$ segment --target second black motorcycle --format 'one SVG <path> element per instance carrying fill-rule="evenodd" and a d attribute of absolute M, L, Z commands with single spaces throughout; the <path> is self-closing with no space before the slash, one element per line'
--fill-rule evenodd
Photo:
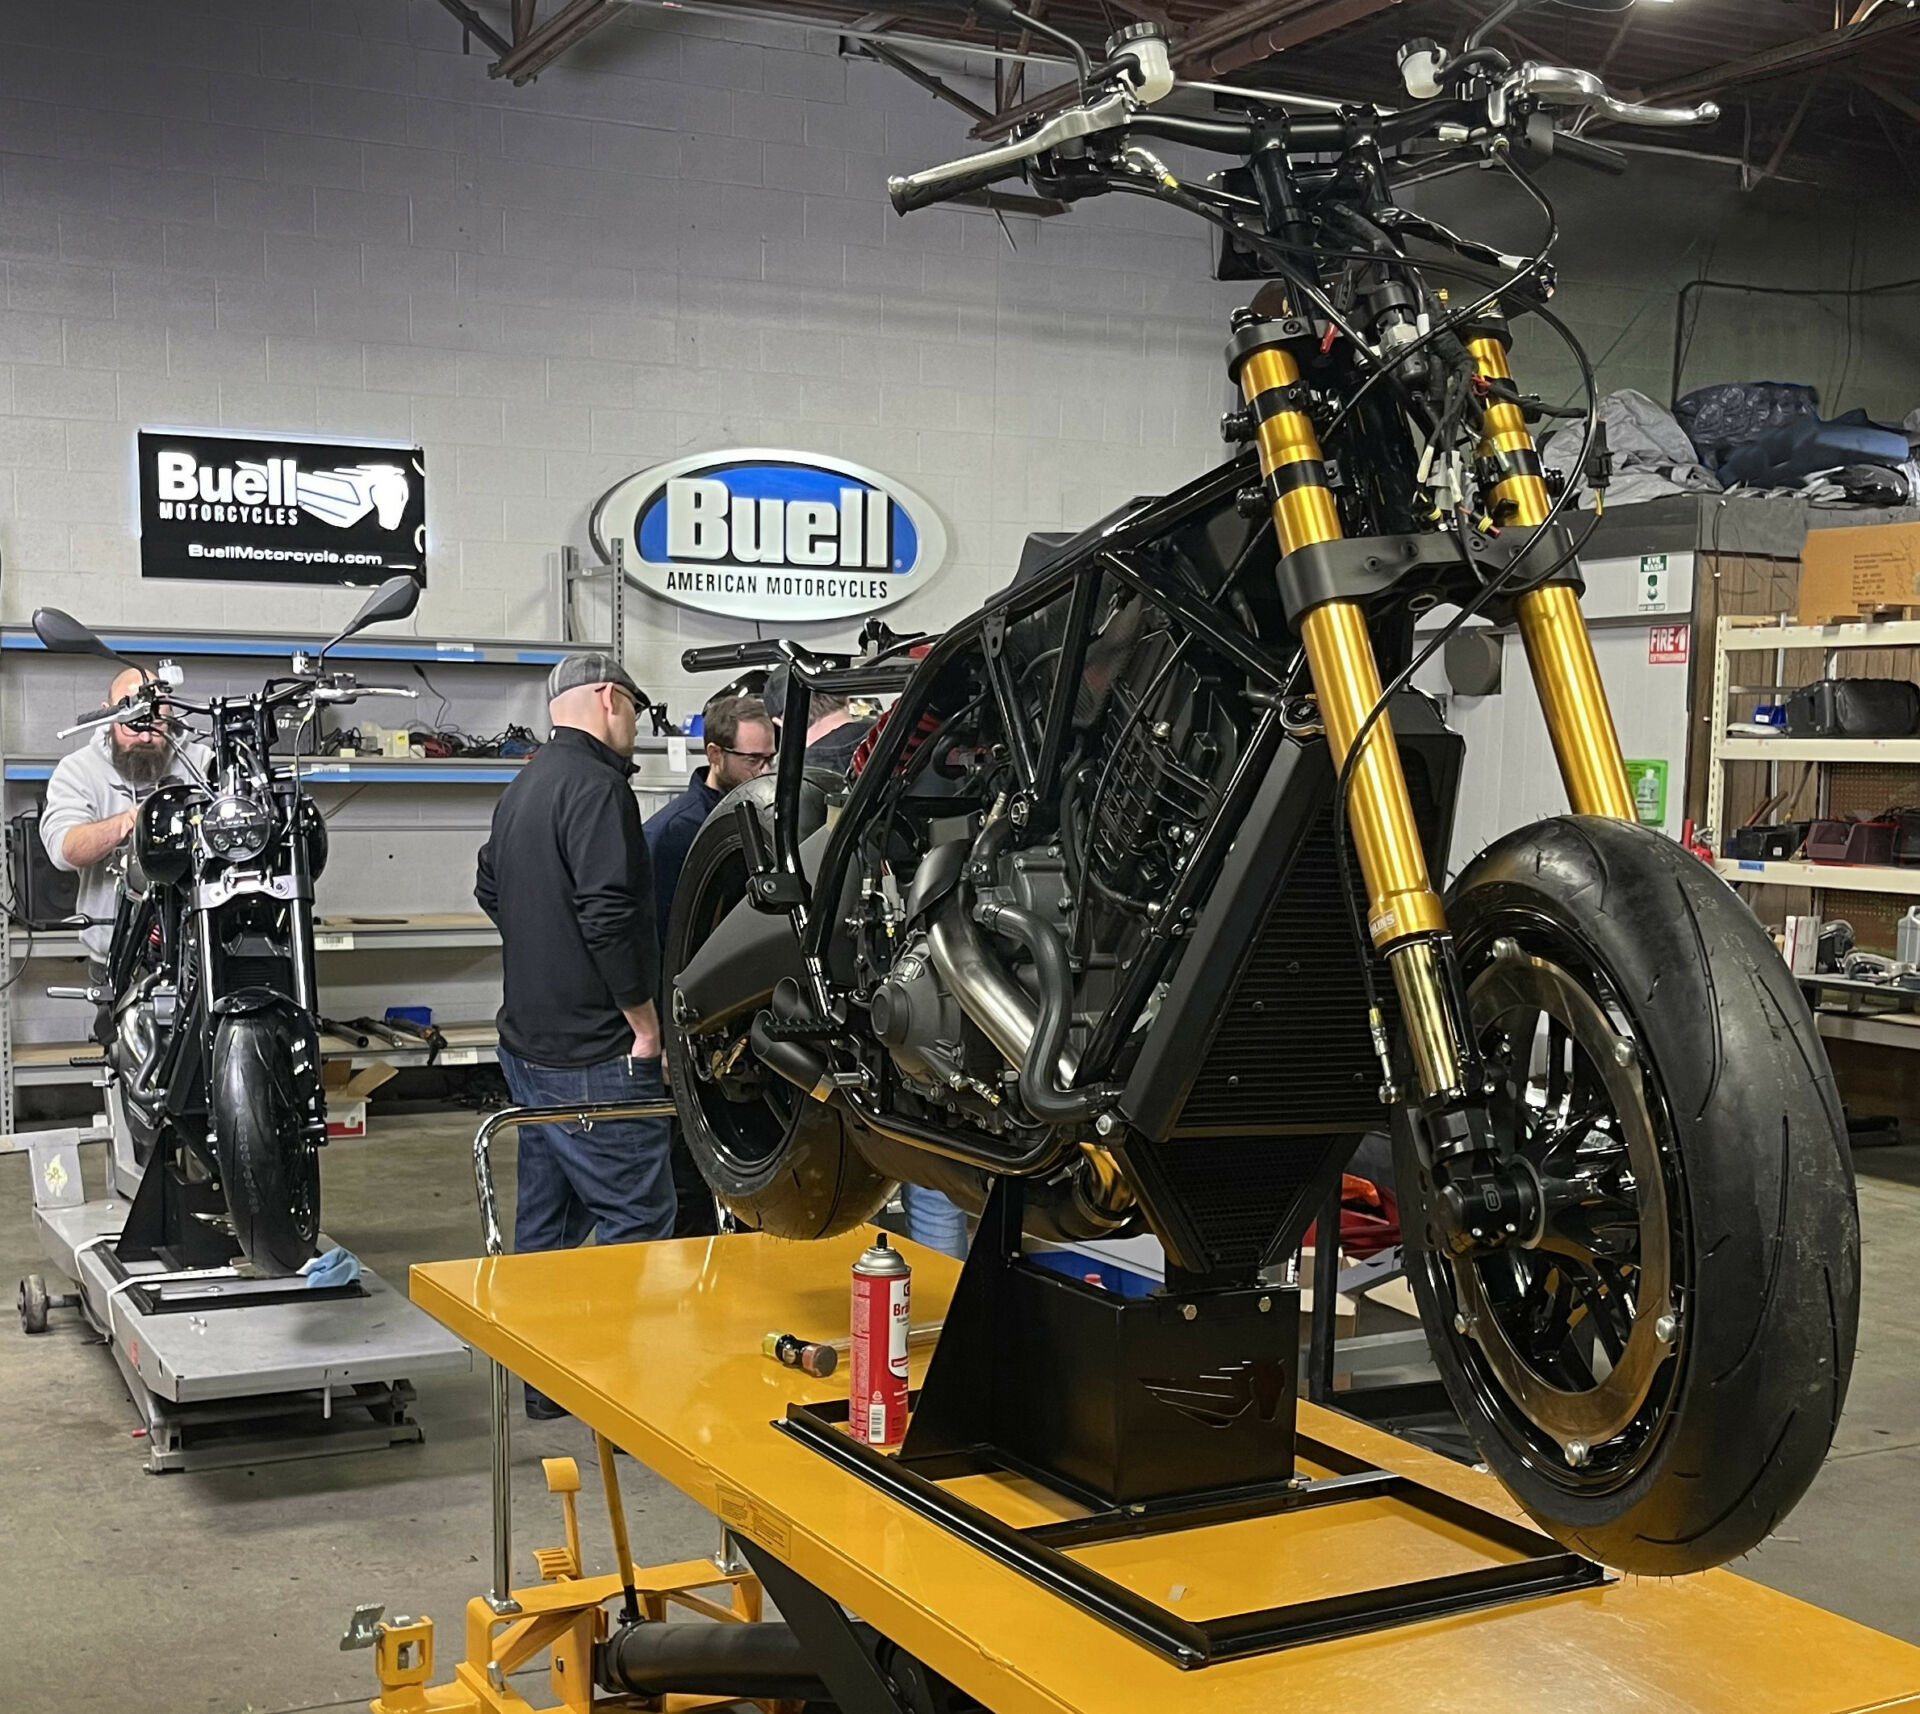
<path fill-rule="evenodd" d="M 264 1276 L 292 1275 L 315 1254 L 320 1218 L 319 1148 L 326 1139 L 314 956 L 313 889 L 329 854 L 325 818 L 301 785 L 294 759 L 274 754 L 282 721 L 305 723 L 321 708 L 372 695 L 413 696 L 409 690 L 359 685 L 351 673 L 328 670 L 327 651 L 370 625 L 406 617 L 417 605 L 419 585 L 402 575 L 382 584 L 344 629 L 315 655 L 295 654 L 292 673 L 244 696 L 187 701 L 164 669 L 123 701 L 67 730 L 62 738 L 112 723 L 165 733 L 191 778 L 164 784 L 144 802 L 125 854 L 104 991 L 84 993 L 111 1011 L 105 1046 L 109 1109 L 129 1134 L 141 1181 L 118 1250 L 122 1261 L 155 1256 L 175 1267 L 225 1262 L 239 1250 Z M 128 665 L 108 644 L 66 613 L 46 607 L 33 614 L 34 632 L 50 652 L 97 655 Z M 204 761 L 182 741 L 189 734 L 207 745 Z"/>

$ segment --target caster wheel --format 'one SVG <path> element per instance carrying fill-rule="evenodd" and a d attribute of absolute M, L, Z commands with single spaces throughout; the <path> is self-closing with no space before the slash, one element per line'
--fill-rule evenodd
<path fill-rule="evenodd" d="M 18 1292 L 17 1306 L 23 1332 L 29 1335 L 36 1335 L 46 1331 L 48 1324 L 49 1297 L 43 1277 L 33 1273 L 21 1279 Z"/>

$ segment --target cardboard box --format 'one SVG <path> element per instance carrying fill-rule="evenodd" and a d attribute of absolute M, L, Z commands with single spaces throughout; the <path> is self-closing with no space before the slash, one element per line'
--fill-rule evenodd
<path fill-rule="evenodd" d="M 1805 543 L 1799 591 L 1798 622 L 1806 626 L 1851 621 L 1889 609 L 1920 608 L 1920 522 L 1810 530 Z"/>
<path fill-rule="evenodd" d="M 367 1100 L 373 1092 L 397 1075 L 397 1069 L 384 1061 L 378 1061 L 356 1072 L 344 1060 L 332 1060 L 322 1063 L 322 1077 L 327 1106 L 327 1133 L 330 1138 L 349 1138 L 365 1136 L 367 1123 Z"/>

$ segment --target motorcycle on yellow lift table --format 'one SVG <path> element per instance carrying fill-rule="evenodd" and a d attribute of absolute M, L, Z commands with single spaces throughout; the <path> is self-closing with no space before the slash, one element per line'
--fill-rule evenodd
<path fill-rule="evenodd" d="M 1419 41 L 1400 56 L 1409 101 L 1397 111 L 1240 92 L 1203 117 L 1155 111 L 1176 86 L 1161 29 L 1134 23 L 1081 63 L 1077 97 L 976 156 L 890 181 L 902 214 L 1016 178 L 1062 203 L 1117 193 L 1166 203 L 1218 228 L 1223 276 L 1258 282 L 1226 334 L 1231 461 L 1164 497 L 1139 500 L 1037 553 L 981 611 L 930 642 L 870 624 L 859 653 L 828 657 L 787 642 L 690 651 L 690 669 L 791 663 L 785 730 L 803 734 L 812 692 L 898 696 L 844 778 L 808 772 L 798 745 L 714 811 L 688 856 L 666 935 L 673 992 L 665 1045 L 685 1133 L 711 1185 L 744 1222 L 789 1238 L 823 1237 L 869 1219 L 901 1179 L 938 1188 L 978 1212 L 1011 1186 L 1027 1233 L 1069 1241 L 1151 1230 L 1168 1255 L 1168 1292 L 1205 1327 L 1286 1265 L 1364 1132 L 1391 1131 L 1410 1278 L 1444 1386 L 1488 1465 L 1559 1544 L 1631 1572 L 1669 1576 L 1726 1562 L 1760 1543 L 1808 1488 L 1829 1445 L 1846 1393 L 1859 1301 L 1859 1232 L 1842 1113 L 1809 1009 L 1763 926 L 1706 865 L 1638 823 L 1580 604 L 1578 481 L 1549 480 L 1531 429 L 1545 411 L 1509 372 L 1510 320 L 1528 315 L 1564 340 L 1588 379 L 1582 469 L 1596 440 L 1591 367 L 1551 307 L 1553 211 L 1533 172 L 1550 157 L 1617 172 L 1626 158 L 1573 130 L 1584 114 L 1626 125 L 1691 125 L 1715 114 L 1621 102 L 1589 72 L 1510 59 L 1474 32 L 1454 51 Z M 1519 629 L 1572 810 L 1500 838 L 1439 890 L 1464 746 L 1410 681 L 1445 639 L 1475 615 Z M 1474 166 L 1542 217 L 1540 253 L 1511 257 L 1401 205 L 1403 185 Z M 1254 1359 L 1206 1371 L 1223 1402 L 1210 1420 L 1187 1384 L 1147 1379 L 1147 1390 L 1219 1432 L 1190 1432 L 1185 1459 L 1279 1408 Z M 977 0 L 980 16 L 1057 37 L 1005 0 Z M 1165 143 L 1227 164 L 1202 177 L 1153 152 Z M 1458 612 L 1429 637 L 1415 620 L 1448 605 Z"/>

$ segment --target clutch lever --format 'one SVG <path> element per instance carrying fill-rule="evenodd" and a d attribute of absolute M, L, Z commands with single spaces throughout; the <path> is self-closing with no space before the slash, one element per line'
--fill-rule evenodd
<path fill-rule="evenodd" d="M 1613 95 L 1598 74 L 1582 69 L 1527 61 L 1496 82 L 1488 97 L 1488 117 L 1496 128 L 1504 129 L 1508 123 L 1510 106 L 1516 97 L 1527 97 L 1554 107 L 1588 109 L 1623 124 L 1669 128 L 1715 123 L 1721 115 L 1719 104 L 1709 101 L 1690 107 L 1666 107 L 1623 101 Z"/>
<path fill-rule="evenodd" d="M 148 697 L 136 696 L 57 732 L 55 737 L 65 739 L 85 731 L 93 730 L 103 725 L 130 723 L 131 718 L 144 712 L 150 715 L 153 711 Z"/>

